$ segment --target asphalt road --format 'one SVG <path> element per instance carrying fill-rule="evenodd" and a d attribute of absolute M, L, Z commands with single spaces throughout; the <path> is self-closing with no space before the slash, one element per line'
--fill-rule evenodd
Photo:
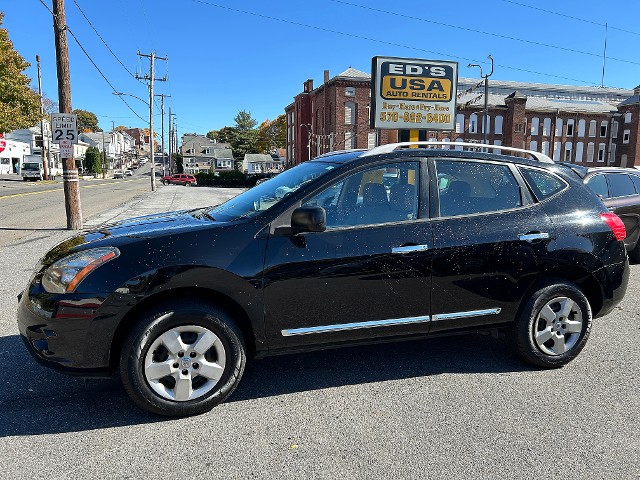
<path fill-rule="evenodd" d="M 144 413 L 130 402 L 118 379 L 87 381 L 46 370 L 32 360 L 19 338 L 15 324 L 16 295 L 25 285 L 38 255 L 70 233 L 54 229 L 28 238 L 29 242 L 0 246 L 0 479 L 171 478 L 323 478 L 327 479 L 416 478 L 487 478 L 640 479 L 640 311 L 635 300 L 640 297 L 640 265 L 632 266 L 630 286 L 625 301 L 609 316 L 596 320 L 588 346 L 574 362 L 559 370 L 537 370 L 524 365 L 514 357 L 505 338 L 471 335 L 294 355 L 250 361 L 240 386 L 228 401 L 207 414 L 187 419 L 163 419 Z M 212 203 L 202 197 L 208 189 L 162 186 L 162 205 Z M 120 215 L 140 213 L 126 205 L 152 208 L 133 193 L 131 202 L 119 207 Z M 107 210 L 100 218 L 110 218 Z"/>

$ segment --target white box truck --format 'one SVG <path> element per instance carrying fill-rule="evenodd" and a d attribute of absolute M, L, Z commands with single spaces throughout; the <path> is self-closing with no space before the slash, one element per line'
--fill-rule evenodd
<path fill-rule="evenodd" d="M 24 181 L 31 180 L 43 180 L 44 174 L 41 155 L 25 155 L 21 168 L 21 174 Z M 50 167 L 48 173 L 49 180 L 54 180 L 63 173 L 58 168 Z"/>

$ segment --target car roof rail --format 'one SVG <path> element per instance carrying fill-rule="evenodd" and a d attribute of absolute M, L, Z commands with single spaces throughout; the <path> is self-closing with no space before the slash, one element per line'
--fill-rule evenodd
<path fill-rule="evenodd" d="M 365 152 L 368 150 L 364 149 L 345 149 L 343 150 L 337 150 L 325 153 L 317 156 L 312 159 L 313 160 L 320 158 L 324 158 L 341 154 L 355 152 Z"/>
<path fill-rule="evenodd" d="M 406 147 L 422 145 L 432 147 L 437 146 L 460 147 L 468 147 L 476 149 L 492 149 L 503 150 L 508 152 L 523 153 L 528 155 L 537 161 L 544 163 L 556 163 L 549 157 L 543 153 L 511 147 L 478 143 L 458 142 L 444 142 L 422 141 L 404 142 L 387 144 L 379 146 L 367 151 L 360 156 L 365 157 L 381 154 L 390 153 L 401 147 Z"/>

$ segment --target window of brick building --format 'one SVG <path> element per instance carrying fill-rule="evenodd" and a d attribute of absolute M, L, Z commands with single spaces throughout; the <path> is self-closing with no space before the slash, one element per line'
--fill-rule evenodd
<path fill-rule="evenodd" d="M 531 121 L 531 134 L 532 136 L 540 134 L 539 133 L 539 118 L 537 117 L 533 117 Z"/>
<path fill-rule="evenodd" d="M 478 122 L 476 113 L 470 115 L 469 126 L 469 133 L 477 133 L 477 122 Z"/>
<path fill-rule="evenodd" d="M 589 137 L 595 137 L 596 135 L 596 122 L 595 120 L 591 120 L 589 126 Z"/>
<path fill-rule="evenodd" d="M 547 141 L 543 141 L 542 144 L 542 153 L 548 156 L 549 154 L 549 142 Z"/>
<path fill-rule="evenodd" d="M 566 142 L 565 145 L 564 150 L 563 161 L 566 162 L 571 162 L 572 146 L 572 142 Z"/>
<path fill-rule="evenodd" d="M 561 147 L 562 146 L 561 142 L 557 141 L 559 142 L 554 142 L 554 147 L 553 160 L 557 162 L 560 161 Z"/>
<path fill-rule="evenodd" d="M 491 116 L 489 115 L 488 114 L 485 120 L 484 116 L 483 114 L 482 125 L 482 131 L 484 134 L 485 130 L 485 124 L 486 126 L 487 132 L 485 133 L 490 133 L 491 131 L 491 126 L 490 128 L 491 120 Z"/>
<path fill-rule="evenodd" d="M 601 142 L 598 146 L 598 156 L 597 161 L 602 163 L 603 162 L 605 161 L 605 157 L 606 145 L 602 143 Z"/>
<path fill-rule="evenodd" d="M 584 119 L 580 119 L 578 123 L 578 136 L 580 137 L 584 137 L 585 135 L 585 121 Z"/>
<path fill-rule="evenodd" d="M 500 135 L 502 134 L 503 124 L 503 116 L 499 115 L 495 117 L 495 134 L 499 134 Z"/>
<path fill-rule="evenodd" d="M 619 125 L 617 121 L 613 120 L 615 121 L 612 121 L 612 128 L 611 133 L 612 139 L 616 139 L 618 136 L 618 129 Z"/>
<path fill-rule="evenodd" d="M 463 133 L 464 131 L 464 121 L 465 119 L 464 114 L 457 114 L 456 117 L 455 133 Z"/>
<path fill-rule="evenodd" d="M 583 161 L 583 150 L 584 146 L 583 142 L 578 142 L 576 146 L 575 155 L 575 162 L 578 163 Z"/>
<path fill-rule="evenodd" d="M 352 132 L 345 132 L 345 149 L 351 149 L 355 148 L 355 141 L 354 143 L 355 138 Z"/>
<path fill-rule="evenodd" d="M 600 137 L 607 137 L 608 123 L 607 121 L 602 121 L 600 127 Z"/>
<path fill-rule="evenodd" d="M 368 133 L 368 149 L 371 149 L 375 147 L 376 145 L 376 132 L 374 131 Z"/>
<path fill-rule="evenodd" d="M 502 144 L 502 141 L 500 140 L 494 140 L 494 145 L 499 146 L 503 145 Z M 494 148 L 493 151 L 493 153 L 499 154 L 502 153 L 502 150 L 498 148 Z"/>
<path fill-rule="evenodd" d="M 536 141 L 532 141 L 531 140 L 529 149 L 532 151 L 538 151 L 538 142 Z"/>
<path fill-rule="evenodd" d="M 594 144 L 593 142 L 589 142 L 587 146 L 587 162 L 593 162 L 594 152 Z"/>
<path fill-rule="evenodd" d="M 551 119 L 549 118 L 545 118 L 543 122 L 543 133 L 542 131 L 543 136 L 548 136 L 550 131 L 551 125 Z"/>
<path fill-rule="evenodd" d="M 356 116 L 356 104 L 353 102 L 346 102 L 345 105 L 345 124 L 347 125 L 351 125 L 355 124 Z"/>
<path fill-rule="evenodd" d="M 573 136 L 574 134 L 574 121 L 573 119 L 569 119 L 568 121 L 567 119 L 567 127 L 566 136 L 569 137 Z"/>
<path fill-rule="evenodd" d="M 627 123 L 631 123 L 632 119 L 632 115 L 631 112 L 627 112 L 626 114 L 625 112 L 624 122 Z"/>
<path fill-rule="evenodd" d="M 355 87 L 346 87 L 345 90 L 345 96 L 353 97 L 356 93 Z"/>
<path fill-rule="evenodd" d="M 514 125 L 514 132 L 518 133 L 522 133 L 524 130 L 524 124 L 520 123 Z"/>
<path fill-rule="evenodd" d="M 556 118 L 555 135 L 555 136 L 560 137 L 562 136 L 562 134 L 563 120 L 560 118 Z"/>
<path fill-rule="evenodd" d="M 623 131 L 623 144 L 628 144 L 630 140 L 630 129 L 629 131 L 628 129 Z"/>

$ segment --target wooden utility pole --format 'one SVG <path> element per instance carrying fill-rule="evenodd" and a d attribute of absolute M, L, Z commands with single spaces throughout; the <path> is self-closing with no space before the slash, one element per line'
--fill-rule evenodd
<path fill-rule="evenodd" d="M 168 146 L 169 160 L 169 174 L 173 173 L 171 168 L 172 158 L 173 135 L 172 130 L 172 118 L 171 107 L 169 107 L 169 142 Z"/>
<path fill-rule="evenodd" d="M 56 52 L 59 105 L 60 113 L 72 113 L 69 60 L 68 53 L 68 45 L 66 33 L 66 22 L 64 0 L 53 0 L 54 32 Z M 82 228 L 81 204 L 80 200 L 78 171 L 75 165 L 73 156 L 69 158 L 62 158 L 65 202 L 67 221 L 67 229 L 78 230 Z"/>
<path fill-rule="evenodd" d="M 44 114 L 45 116 L 44 107 L 44 101 L 42 91 L 42 89 L 40 59 L 39 55 L 36 55 L 37 68 L 38 80 L 38 91 L 40 98 L 41 127 L 41 131 L 42 143 L 41 152 L 43 168 L 43 179 L 48 181 L 48 171 L 47 152 L 47 148 L 45 145 L 45 141 Z"/>
<path fill-rule="evenodd" d="M 142 54 L 138 52 L 138 57 L 148 57 L 150 60 L 150 71 L 149 75 L 144 74 L 144 77 L 140 77 L 136 74 L 136 78 L 141 78 L 149 82 L 149 129 L 151 157 L 151 190 L 156 191 L 155 174 L 155 147 L 153 129 L 153 111 L 154 89 L 154 81 L 167 81 L 166 77 L 156 79 L 154 76 L 155 74 L 155 60 L 161 60 L 166 61 L 169 59 L 165 57 L 157 57 L 154 50 L 151 54 Z"/>
<path fill-rule="evenodd" d="M 162 161 L 162 165 L 163 177 L 166 173 L 165 147 L 165 139 L 164 116 L 164 97 L 171 97 L 171 95 L 162 94 L 158 94 L 155 96 L 161 97 L 161 147 Z"/>

